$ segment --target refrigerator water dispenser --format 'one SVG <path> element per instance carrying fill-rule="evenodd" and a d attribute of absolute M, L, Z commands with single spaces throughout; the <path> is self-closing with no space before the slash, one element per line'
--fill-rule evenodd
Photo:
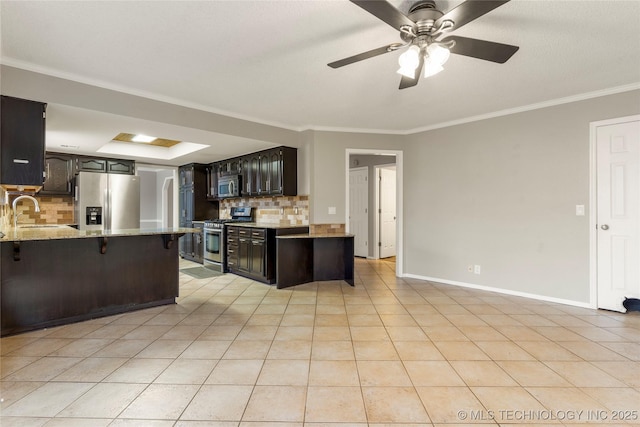
<path fill-rule="evenodd" d="M 102 207 L 86 207 L 86 225 L 101 225 L 102 223 Z"/>

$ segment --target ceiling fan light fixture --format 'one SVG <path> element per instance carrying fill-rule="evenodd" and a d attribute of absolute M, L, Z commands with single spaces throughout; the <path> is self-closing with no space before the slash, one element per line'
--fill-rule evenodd
<path fill-rule="evenodd" d="M 424 77 L 427 78 L 436 74 L 440 72 L 444 69 L 441 64 L 437 61 L 433 60 L 432 57 L 429 56 L 425 58 L 424 69 Z"/>
<path fill-rule="evenodd" d="M 446 48 L 437 43 L 431 43 L 427 48 L 427 53 L 429 57 L 433 62 L 437 63 L 442 66 L 446 63 L 450 56 L 450 51 Z"/>
<path fill-rule="evenodd" d="M 419 65 L 420 59 L 420 50 L 417 46 L 413 45 L 403 53 L 399 56 L 398 62 L 399 60 L 400 69 L 396 72 L 410 78 L 415 78 L 415 72 Z"/>

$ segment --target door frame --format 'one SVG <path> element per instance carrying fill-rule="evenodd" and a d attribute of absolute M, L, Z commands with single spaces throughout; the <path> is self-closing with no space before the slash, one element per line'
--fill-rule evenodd
<path fill-rule="evenodd" d="M 396 164 L 384 164 L 374 166 L 374 215 L 374 245 L 375 249 L 373 255 L 375 259 L 381 259 L 380 254 L 381 248 L 379 244 L 381 238 L 380 231 L 380 222 L 381 218 L 380 213 L 380 182 L 379 177 L 380 169 L 388 168 L 392 166 L 396 167 L 396 182 L 397 180 L 397 169 Z M 397 187 L 396 189 L 396 210 L 397 208 Z M 396 212 L 396 218 L 398 218 L 397 211 Z M 397 232 L 397 227 L 396 228 L 396 234 Z M 396 251 L 397 253 L 397 246 Z"/>
<path fill-rule="evenodd" d="M 397 217 L 396 228 L 396 262 L 395 273 L 397 277 L 404 277 L 403 216 L 403 151 L 399 150 L 375 149 L 359 149 L 347 148 L 345 151 L 345 163 L 344 167 L 345 171 L 345 214 L 344 221 L 346 225 L 346 231 L 349 232 L 348 226 L 349 210 L 349 172 L 350 166 L 349 162 L 351 154 L 388 155 L 394 155 L 396 160 L 396 213 Z"/>
<path fill-rule="evenodd" d="M 597 309 L 598 305 L 597 296 L 598 292 L 597 271 L 598 254 L 597 251 L 597 162 L 597 127 L 612 125 L 633 121 L 640 121 L 640 115 L 631 115 L 612 119 L 590 122 L 589 126 L 590 140 L 590 161 L 589 218 L 589 271 L 590 299 L 589 304 L 591 308 Z"/>
<path fill-rule="evenodd" d="M 171 197 L 171 206 L 173 207 L 175 204 L 174 177 L 173 176 L 169 177 L 165 177 L 163 183 L 161 191 L 161 198 L 162 196 L 161 205 L 161 219 L 163 227 L 174 227 L 175 221 L 174 211 L 172 208 L 171 213 L 172 220 L 170 224 L 168 220 L 169 214 L 169 197 Z"/>

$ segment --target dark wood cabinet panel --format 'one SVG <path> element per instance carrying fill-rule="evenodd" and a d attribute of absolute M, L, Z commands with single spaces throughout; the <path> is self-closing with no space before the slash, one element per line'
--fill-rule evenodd
<path fill-rule="evenodd" d="M 179 192 L 179 208 L 180 212 L 179 221 L 182 223 L 187 224 L 187 226 L 191 226 L 191 221 L 195 220 L 194 215 L 194 186 L 188 186 L 186 187 L 180 187 Z"/>
<path fill-rule="evenodd" d="M 267 154 L 269 166 L 268 190 L 270 194 L 283 194 L 283 176 L 282 172 L 283 168 L 283 154 L 281 149 L 276 149 Z M 289 189 L 289 184 L 286 189 Z M 296 186 L 297 188 L 297 181 Z"/>
<path fill-rule="evenodd" d="M 289 196 L 293 196 L 297 195 L 297 149 L 289 147 L 280 147 L 273 150 L 271 156 L 271 194 Z"/>
<path fill-rule="evenodd" d="M 265 266 L 266 244 L 264 240 L 260 240 L 252 239 L 251 242 L 250 273 L 257 276 L 265 277 Z"/>
<path fill-rule="evenodd" d="M 178 171 L 179 179 L 179 221 L 181 227 L 193 227 L 193 221 L 200 221 L 218 218 L 218 202 L 210 200 L 208 196 L 208 187 L 210 184 L 207 173 L 207 169 L 209 165 L 195 163 L 181 166 Z M 180 255 L 184 258 L 190 259 L 196 262 L 203 263 L 202 233 L 198 234 L 189 233 L 180 238 Z"/>
<path fill-rule="evenodd" d="M 239 250 L 238 231 L 238 227 L 229 227 L 227 230 L 227 240 L 226 244 L 227 256 L 227 268 L 231 271 L 237 271 L 239 268 Z"/>
<path fill-rule="evenodd" d="M 206 174 L 206 182 L 207 194 L 206 196 L 208 200 L 216 199 L 218 190 L 217 187 L 218 183 L 218 179 L 217 164 L 211 164 L 205 168 Z"/>
<path fill-rule="evenodd" d="M 31 186 L 42 186 L 44 178 L 45 130 L 45 116 L 46 104 L 39 102 L 10 97 L 2 96 L 0 107 L 0 142 L 1 162 L 0 183 L 5 184 Z"/>
<path fill-rule="evenodd" d="M 251 272 L 251 242 L 250 237 L 241 235 L 238 239 L 238 269 L 247 273 Z"/>
<path fill-rule="evenodd" d="M 179 238 L 179 255 L 184 258 L 192 259 L 194 252 L 194 241 L 192 233 L 187 233 Z M 181 221 L 179 225 L 182 227 L 191 227 L 191 222 L 183 222 Z"/>
<path fill-rule="evenodd" d="M 189 186 L 193 185 L 194 177 L 195 166 L 193 165 L 187 165 L 179 167 L 179 187 Z"/>
<path fill-rule="evenodd" d="M 256 154 L 249 157 L 249 195 L 259 195 L 260 189 L 260 178 L 259 174 L 260 170 L 260 158 L 258 154 Z"/>
<path fill-rule="evenodd" d="M 192 261 L 203 264 L 204 260 L 203 257 L 204 253 L 203 251 L 204 247 L 203 240 L 203 230 L 204 224 L 201 222 L 193 222 L 191 226 L 200 230 L 198 233 L 192 233 Z"/>
<path fill-rule="evenodd" d="M 98 158 L 86 157 L 76 157 L 76 173 L 83 172 L 88 172 L 107 173 L 107 160 Z"/>
<path fill-rule="evenodd" d="M 241 179 L 241 196 L 251 196 L 250 188 L 250 184 L 252 176 L 250 166 L 250 157 L 244 157 L 241 161 L 242 166 Z"/>
<path fill-rule="evenodd" d="M 107 160 L 106 168 L 108 173 L 115 173 L 120 174 L 135 175 L 135 162 L 130 160 Z"/>
<path fill-rule="evenodd" d="M 237 157 L 239 158 L 234 158 L 218 162 L 217 163 L 217 167 L 219 175 L 231 175 L 240 174 L 242 171 L 242 157 Z"/>
<path fill-rule="evenodd" d="M 270 161 L 270 157 L 269 153 L 262 153 L 259 157 L 259 178 L 258 182 L 259 186 L 257 189 L 258 195 L 262 195 L 269 194 L 269 187 L 271 175 L 270 171 L 271 167 Z"/>
<path fill-rule="evenodd" d="M 73 156 L 67 154 L 47 152 L 45 158 L 45 178 L 42 189 L 39 194 L 44 195 L 72 195 L 73 165 Z"/>

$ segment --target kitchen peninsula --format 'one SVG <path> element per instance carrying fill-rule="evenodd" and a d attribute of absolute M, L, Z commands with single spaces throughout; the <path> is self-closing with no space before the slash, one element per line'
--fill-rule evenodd
<path fill-rule="evenodd" d="M 342 233 L 328 234 L 307 234 L 293 234 L 277 236 L 277 278 L 276 285 L 278 289 L 315 281 L 343 280 L 354 287 L 354 235 Z"/>
<path fill-rule="evenodd" d="M 0 235 L 0 270 L 1 324 L 0 331 L 2 336 L 145 308 L 174 303 L 178 293 L 178 238 L 186 233 L 198 232 L 190 228 L 132 229 L 104 231 L 85 231 L 66 226 L 45 225 L 6 228 Z"/>

